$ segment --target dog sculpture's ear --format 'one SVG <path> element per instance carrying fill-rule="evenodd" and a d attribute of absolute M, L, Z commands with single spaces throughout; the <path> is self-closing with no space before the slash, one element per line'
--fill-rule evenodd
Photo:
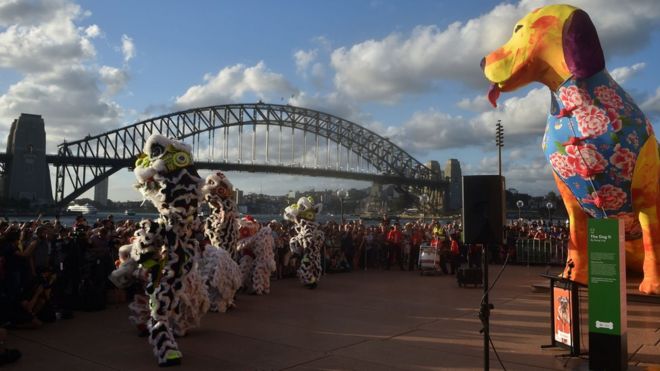
<path fill-rule="evenodd" d="M 577 9 L 571 15 L 564 24 L 562 37 L 563 43 L 563 51 L 566 64 L 571 73 L 577 78 L 586 78 L 591 76 L 605 68 L 605 62 L 603 53 L 595 27 L 585 11 Z"/>

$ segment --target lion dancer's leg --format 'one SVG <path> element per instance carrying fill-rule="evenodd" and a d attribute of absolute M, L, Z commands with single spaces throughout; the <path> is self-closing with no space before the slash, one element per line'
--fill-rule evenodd
<path fill-rule="evenodd" d="M 309 287 L 315 283 L 315 279 L 314 274 L 312 270 L 313 268 L 312 255 L 309 246 L 303 250 L 303 252 L 300 265 L 298 269 L 298 278 L 302 284 Z"/>
<path fill-rule="evenodd" d="M 133 297 L 133 299 L 128 306 L 129 312 L 129 321 L 135 325 L 138 331 L 138 335 L 141 337 L 149 335 L 148 324 L 150 316 L 149 305 L 149 297 L 144 294 L 144 292 L 136 292 Z"/>
<path fill-rule="evenodd" d="M 588 263 L 587 240 L 587 222 L 588 216 L 583 210 L 570 190 L 560 178 L 554 173 L 555 181 L 561 195 L 569 217 L 570 227 L 570 236 L 568 244 L 568 255 L 565 268 L 562 277 L 567 278 L 580 283 L 587 284 L 588 278 Z"/>
<path fill-rule="evenodd" d="M 143 220 L 136 231 L 132 243 L 131 257 L 140 264 L 140 265 L 134 273 L 137 280 L 135 287 L 139 286 L 141 290 L 137 288 L 132 301 L 129 305 L 129 320 L 137 327 L 139 337 L 146 336 L 150 334 L 149 327 L 151 314 L 149 302 L 155 286 L 154 281 L 157 281 L 161 273 L 161 268 L 160 261 L 162 258 L 160 252 L 160 248 L 163 244 L 164 225 L 151 220 Z"/>
<path fill-rule="evenodd" d="M 162 275 L 158 281 L 152 269 L 152 282 L 155 286 L 151 298 L 151 306 L 152 310 L 151 314 L 150 333 L 149 340 L 153 347 L 160 366 L 167 366 L 180 364 L 182 356 L 174 337 L 170 324 L 172 320 L 176 321 L 178 316 L 179 306 L 178 290 L 182 288 L 182 265 L 185 258 L 185 252 L 181 246 L 176 245 L 167 250 L 167 257 L 164 266 L 160 271 Z"/>
<path fill-rule="evenodd" d="M 639 213 L 639 220 L 642 228 L 644 252 L 643 269 L 644 277 L 639 287 L 641 293 L 660 295 L 660 187 L 659 183 L 660 175 L 660 161 L 655 136 L 650 136 L 638 155 L 633 176 L 632 193 L 633 209 Z"/>

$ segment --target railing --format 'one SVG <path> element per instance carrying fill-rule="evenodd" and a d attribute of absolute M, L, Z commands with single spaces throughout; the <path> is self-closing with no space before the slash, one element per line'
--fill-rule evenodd
<path fill-rule="evenodd" d="M 529 265 L 532 264 L 557 265 L 564 265 L 566 259 L 568 247 L 568 241 L 551 238 L 551 239 L 542 240 L 530 239 L 518 239 L 516 242 L 516 263 L 521 264 Z"/>

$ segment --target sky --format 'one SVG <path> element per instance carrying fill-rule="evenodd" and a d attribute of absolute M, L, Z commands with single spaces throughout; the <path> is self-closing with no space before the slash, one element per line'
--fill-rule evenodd
<path fill-rule="evenodd" d="M 497 148 L 494 142 L 495 123 L 501 119 L 504 126 L 503 170 L 507 186 L 538 197 L 556 189 L 540 146 L 549 106 L 550 90 L 537 83 L 514 92 L 503 94 L 495 110 L 486 101 L 488 86 L 479 66 L 481 58 L 507 41 L 517 20 L 530 11 L 554 1 L 496 1 L 380 0 L 196 1 L 144 0 L 140 1 L 0 0 L 0 151 L 4 152 L 10 123 L 22 113 L 41 114 L 46 122 L 47 153 L 55 153 L 60 142 L 97 134 L 155 116 L 188 108 L 233 103 L 284 103 L 330 113 L 366 127 L 386 137 L 420 161 L 459 159 L 464 175 L 497 174 Z M 610 73 L 631 94 L 660 132 L 660 74 L 653 72 L 660 70 L 660 2 L 656 0 L 575 0 L 570 3 L 586 10 L 597 27 Z M 227 173 L 233 184 L 244 191 L 284 194 L 289 190 L 329 189 L 367 187 L 367 183 L 334 179 L 240 173 Z M 141 196 L 131 188 L 135 177 L 125 170 L 110 177 L 109 199 L 136 200 Z"/>

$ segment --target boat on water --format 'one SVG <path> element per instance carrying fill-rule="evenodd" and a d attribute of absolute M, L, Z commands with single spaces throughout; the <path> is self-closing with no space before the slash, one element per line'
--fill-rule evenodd
<path fill-rule="evenodd" d="M 80 214 L 87 215 L 92 215 L 97 214 L 98 210 L 97 208 L 92 205 L 88 204 L 84 204 L 86 205 L 69 205 L 67 208 L 67 212 L 82 213 Z"/>
<path fill-rule="evenodd" d="M 124 213 L 124 215 L 129 216 L 134 216 L 135 214 L 135 212 L 133 211 L 125 210 Z"/>

